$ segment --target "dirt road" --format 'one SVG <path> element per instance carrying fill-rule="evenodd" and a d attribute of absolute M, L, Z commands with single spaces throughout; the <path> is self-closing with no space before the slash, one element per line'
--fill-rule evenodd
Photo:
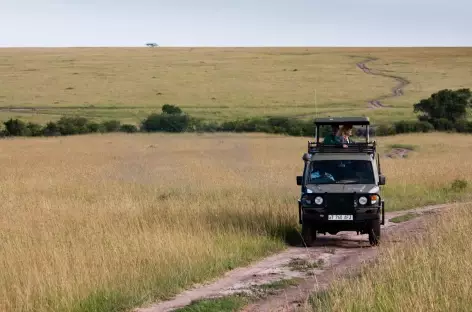
<path fill-rule="evenodd" d="M 196 287 L 180 294 L 171 300 L 158 303 L 146 308 L 136 309 L 135 312 L 158 312 L 171 311 L 187 305 L 196 300 L 220 297 L 240 292 L 254 295 L 261 292 L 260 285 L 267 284 L 286 279 L 299 278 L 297 284 L 266 296 L 245 308 L 243 312 L 278 311 L 295 311 L 304 305 L 311 292 L 325 289 L 337 274 L 350 274 L 365 261 L 372 260 L 376 255 L 379 248 L 370 246 L 366 235 L 359 235 L 349 232 L 342 232 L 334 236 L 329 235 L 319 236 L 314 247 L 291 247 L 280 253 L 264 259 L 250 266 L 233 270 L 214 282 Z M 406 211 L 386 213 L 386 223 L 382 228 L 382 241 L 390 241 L 394 239 L 407 239 L 413 233 L 421 230 L 425 214 L 437 212 L 442 209 L 454 206 L 454 204 L 430 206 Z M 397 224 L 389 221 L 391 218 L 409 213 L 414 212 L 418 214 L 417 218 Z"/>
<path fill-rule="evenodd" d="M 387 95 L 382 96 L 378 98 L 367 101 L 372 108 L 384 108 L 389 106 L 385 105 L 380 101 L 392 97 L 400 96 L 404 94 L 403 90 L 405 86 L 411 83 L 406 79 L 402 77 L 391 75 L 379 70 L 374 70 L 368 67 L 367 67 L 366 63 L 378 60 L 379 59 L 371 57 L 364 60 L 356 64 L 359 69 L 363 70 L 367 74 L 375 75 L 380 76 L 391 78 L 397 81 L 399 83 L 394 87 L 392 89 L 392 93 Z"/>

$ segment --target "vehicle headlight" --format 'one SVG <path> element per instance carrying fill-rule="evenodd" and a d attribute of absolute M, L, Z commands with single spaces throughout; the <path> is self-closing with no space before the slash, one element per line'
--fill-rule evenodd
<path fill-rule="evenodd" d="M 319 196 L 318 195 L 315 199 L 315 203 L 318 205 L 321 205 L 323 202 L 323 198 Z"/>
<path fill-rule="evenodd" d="M 371 195 L 371 202 L 372 204 L 376 204 L 378 200 L 378 196 L 376 195 Z"/>
<path fill-rule="evenodd" d="M 367 202 L 368 201 L 366 197 L 364 196 L 363 196 L 359 198 L 359 202 L 361 205 L 365 205 Z"/>

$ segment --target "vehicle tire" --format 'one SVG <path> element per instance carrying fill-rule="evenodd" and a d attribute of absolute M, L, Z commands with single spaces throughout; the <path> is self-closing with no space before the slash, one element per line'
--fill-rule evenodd
<path fill-rule="evenodd" d="M 377 219 L 372 221 L 371 227 L 369 230 L 369 243 L 373 246 L 379 245 L 381 233 L 380 224 L 380 219 Z"/>
<path fill-rule="evenodd" d="M 316 230 L 311 226 L 303 223 L 302 226 L 302 236 L 304 245 L 306 245 L 306 247 L 310 247 L 312 246 L 312 242 L 316 239 Z"/>

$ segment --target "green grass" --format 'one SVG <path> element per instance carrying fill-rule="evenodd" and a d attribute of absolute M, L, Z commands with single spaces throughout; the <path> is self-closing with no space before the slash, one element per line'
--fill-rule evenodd
<path fill-rule="evenodd" d="M 472 87 L 469 81 L 472 58 L 472 48 L 192 48 L 69 48 L 6 48 L 0 50 L 0 61 L 2 68 L 0 75 L 0 107 L 3 107 L 0 117 L 19 116 L 31 120 L 58 119 L 61 115 L 76 113 L 99 119 L 117 118 L 123 121 L 132 122 L 160 109 L 163 104 L 176 104 L 194 116 L 212 120 L 227 120 L 236 118 L 274 115 L 311 119 L 317 114 L 335 116 L 349 114 L 370 116 L 374 122 L 416 119 L 411 108 L 414 103 L 441 89 L 449 88 Z M 369 57 L 374 57 L 378 59 L 368 63 L 369 67 L 408 79 L 411 83 L 405 87 L 403 96 L 389 98 L 384 101 L 389 108 L 372 110 L 366 101 L 389 94 L 397 82 L 391 78 L 368 75 L 356 67 L 356 63 Z M 28 108 L 38 108 L 36 112 L 22 111 L 10 112 L 7 107 Z"/>
<path fill-rule="evenodd" d="M 276 291 L 298 284 L 300 280 L 299 278 L 278 280 L 270 283 L 254 286 L 258 291 L 258 296 L 238 294 L 216 298 L 198 300 L 185 307 L 174 310 L 177 312 L 213 312 L 240 311 L 248 304 L 256 300 L 261 296 L 266 296 L 272 294 Z"/>
<path fill-rule="evenodd" d="M 239 311 L 249 302 L 248 298 L 241 296 L 227 296 L 227 297 L 197 301 L 183 308 L 177 309 L 176 308 L 175 312 L 232 312 Z"/>
<path fill-rule="evenodd" d="M 413 213 L 409 213 L 402 215 L 389 219 L 389 221 L 395 223 L 399 223 L 411 220 L 419 216 L 419 214 Z"/>

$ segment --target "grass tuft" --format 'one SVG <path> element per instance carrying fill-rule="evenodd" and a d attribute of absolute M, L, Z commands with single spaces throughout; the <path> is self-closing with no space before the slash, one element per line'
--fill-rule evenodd
<path fill-rule="evenodd" d="M 203 300 L 194 302 L 186 307 L 174 310 L 176 312 L 229 312 L 240 311 L 250 300 L 242 296 L 238 296 L 229 296 L 221 298 Z"/>
<path fill-rule="evenodd" d="M 409 213 L 402 215 L 389 219 L 389 221 L 395 223 L 399 223 L 411 220 L 419 216 L 419 214 L 413 213 Z"/>

